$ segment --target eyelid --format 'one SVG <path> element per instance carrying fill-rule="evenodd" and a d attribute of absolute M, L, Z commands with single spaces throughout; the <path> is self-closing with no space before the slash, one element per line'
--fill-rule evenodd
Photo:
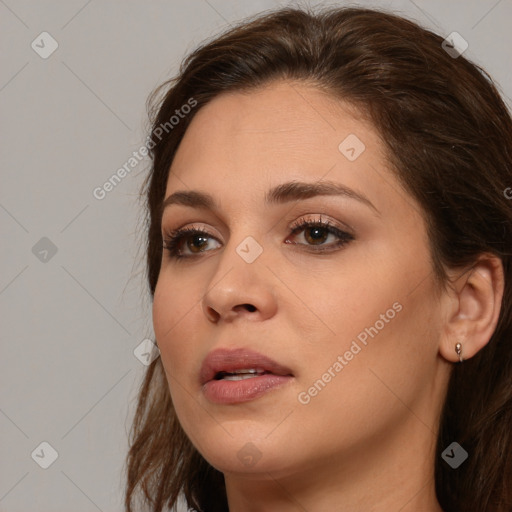
<path fill-rule="evenodd" d="M 164 240 L 172 238 L 176 236 L 185 236 L 188 234 L 203 234 L 208 237 L 220 242 L 219 237 L 213 234 L 207 229 L 202 226 L 198 226 L 194 223 L 190 225 L 185 225 L 176 229 L 162 230 L 162 239 Z"/>
<path fill-rule="evenodd" d="M 297 227 L 304 223 L 325 225 L 337 229 L 353 236 L 355 236 L 355 229 L 347 223 L 334 220 L 328 215 L 321 213 L 314 214 L 305 214 L 291 224 L 290 228 L 292 231 Z"/>

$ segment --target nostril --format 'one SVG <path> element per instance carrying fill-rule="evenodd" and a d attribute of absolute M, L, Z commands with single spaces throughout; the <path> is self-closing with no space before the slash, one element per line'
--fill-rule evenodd
<path fill-rule="evenodd" d="M 216 322 L 219 320 L 220 316 L 220 314 L 212 308 L 208 306 L 207 309 L 207 316 L 211 321 Z"/>
<path fill-rule="evenodd" d="M 254 312 L 256 309 L 253 305 L 249 304 L 245 304 L 242 306 L 245 306 L 250 312 Z"/>

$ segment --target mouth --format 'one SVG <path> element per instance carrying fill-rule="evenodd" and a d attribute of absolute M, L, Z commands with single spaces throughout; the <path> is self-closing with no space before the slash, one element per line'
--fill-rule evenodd
<path fill-rule="evenodd" d="M 263 355 L 247 349 L 218 349 L 208 354 L 203 363 L 200 374 L 200 380 L 203 394 L 209 401 L 219 404 L 234 404 L 254 400 L 292 380 L 294 376 L 290 369 Z"/>
<path fill-rule="evenodd" d="M 220 371 L 215 375 L 214 380 L 222 380 L 235 381 L 248 379 L 272 373 L 264 370 L 248 369 L 244 369 L 238 371 L 230 372 Z"/>

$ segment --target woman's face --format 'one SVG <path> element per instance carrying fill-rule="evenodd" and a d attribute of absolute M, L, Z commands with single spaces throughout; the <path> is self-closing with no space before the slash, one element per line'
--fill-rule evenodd
<path fill-rule="evenodd" d="M 385 160 L 384 145 L 373 126 L 348 106 L 307 85 L 280 81 L 255 92 L 222 94 L 198 111 L 186 132 L 172 165 L 165 197 L 179 192 L 210 195 L 212 204 L 200 204 L 182 194 L 165 207 L 162 223 L 163 238 L 180 228 L 198 229 L 206 233 L 186 233 L 174 249 L 184 258 L 178 259 L 165 248 L 153 306 L 154 328 L 175 409 L 184 431 L 209 463 L 227 474 L 287 476 L 308 470 L 329 471 L 349 461 L 352 469 L 378 457 L 411 457 L 406 441 L 426 450 L 434 449 L 437 418 L 450 368 L 438 353 L 443 308 L 435 287 L 425 226 L 416 201 L 402 189 Z M 276 367 L 260 358 L 242 354 L 245 349 L 275 361 Z M 202 372 L 206 356 L 216 350 L 239 351 L 214 353 Z M 259 370 L 241 376 L 240 370 Z M 292 181 L 303 186 L 284 186 Z"/>

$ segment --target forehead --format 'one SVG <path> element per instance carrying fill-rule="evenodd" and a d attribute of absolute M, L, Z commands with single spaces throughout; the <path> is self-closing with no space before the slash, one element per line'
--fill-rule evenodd
<path fill-rule="evenodd" d="M 247 150 L 254 148 L 259 160 L 265 159 L 266 155 L 278 153 L 291 159 L 321 148 L 335 158 L 340 157 L 338 145 L 351 132 L 375 147 L 379 143 L 378 135 L 372 124 L 352 105 L 328 95 L 310 84 L 279 81 L 254 90 L 243 92 L 232 92 L 219 95 L 197 112 L 186 133 L 182 145 L 188 146 L 186 139 L 194 137 L 195 150 L 213 150 L 223 144 L 222 154 L 237 155 L 237 148 L 242 148 L 247 158 Z M 194 157 L 200 157 L 199 153 L 194 150 Z"/>
<path fill-rule="evenodd" d="M 166 196 L 178 189 L 200 189 L 229 202 L 238 200 L 243 202 L 262 201 L 264 193 L 270 188 L 286 181 L 296 180 L 313 182 L 323 179 L 339 182 L 375 198 L 371 202 L 386 202 L 386 198 L 379 199 L 385 182 L 394 179 L 391 172 L 383 179 L 386 165 L 383 142 L 373 125 L 352 105 L 332 97 L 309 84 L 286 82 L 278 82 L 246 92 L 223 93 L 215 98 L 196 113 L 185 134 L 173 161 L 167 187 Z M 396 204 L 396 198 L 388 198 L 389 204 Z"/>

